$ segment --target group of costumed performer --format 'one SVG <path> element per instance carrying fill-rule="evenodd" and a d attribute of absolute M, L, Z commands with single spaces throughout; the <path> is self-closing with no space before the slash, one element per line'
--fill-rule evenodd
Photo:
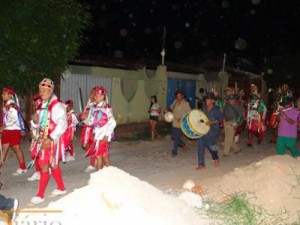
<path fill-rule="evenodd" d="M 51 79 L 45 78 L 39 83 L 39 95 L 42 101 L 35 115 L 34 127 L 36 136 L 32 141 L 31 150 L 31 155 L 35 163 L 39 163 L 40 171 L 40 178 L 38 191 L 35 197 L 31 198 L 31 203 L 38 204 L 44 201 L 44 194 L 50 178 L 50 171 L 56 183 L 57 187 L 51 194 L 51 196 L 55 196 L 65 194 L 66 192 L 65 186 L 62 177 L 59 161 L 65 157 L 65 146 L 63 142 L 63 135 L 67 128 L 67 117 L 66 108 L 64 104 L 60 102 L 54 93 L 54 83 Z M 35 161 L 38 157 L 38 162 Z"/>
<path fill-rule="evenodd" d="M 263 139 L 266 128 L 265 125 L 265 121 L 267 110 L 267 109 L 262 99 L 258 93 L 258 89 L 256 85 L 252 84 L 251 87 L 249 100 L 247 106 L 247 124 L 246 128 L 248 129 L 248 138 L 247 145 L 251 147 L 253 143 L 253 139 L 254 135 L 258 136 L 257 144 L 261 144 L 261 143 Z"/>
<path fill-rule="evenodd" d="M 86 156 L 96 157 L 97 166 L 96 169 L 98 170 L 102 169 L 103 165 L 108 166 L 110 165 L 109 150 L 110 141 L 114 138 L 114 130 L 116 126 L 116 120 L 115 120 L 111 106 L 108 104 L 108 100 L 106 88 L 102 86 L 96 86 L 94 92 L 94 102 L 91 103 L 88 115 L 83 119 L 82 123 L 92 128 L 93 138 L 92 143 L 86 147 Z"/>

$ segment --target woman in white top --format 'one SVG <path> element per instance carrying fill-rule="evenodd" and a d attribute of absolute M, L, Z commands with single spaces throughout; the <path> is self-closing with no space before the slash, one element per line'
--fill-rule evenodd
<path fill-rule="evenodd" d="M 148 111 L 150 115 L 149 119 L 151 135 L 151 140 L 154 141 L 156 134 L 159 137 L 158 133 L 156 129 L 156 126 L 158 121 L 159 115 L 161 111 L 161 107 L 157 101 L 157 97 L 154 95 L 152 95 L 150 101 L 150 106 Z"/>

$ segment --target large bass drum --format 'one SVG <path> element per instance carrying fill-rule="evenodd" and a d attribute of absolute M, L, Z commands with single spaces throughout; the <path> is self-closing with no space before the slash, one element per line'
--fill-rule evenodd
<path fill-rule="evenodd" d="M 191 110 L 188 114 L 184 115 L 181 119 L 181 129 L 182 131 L 188 138 L 193 139 L 197 139 L 202 136 L 208 133 L 210 129 L 210 126 L 206 125 L 206 124 L 209 120 L 207 116 L 200 110 L 194 109 L 195 110 Z"/>

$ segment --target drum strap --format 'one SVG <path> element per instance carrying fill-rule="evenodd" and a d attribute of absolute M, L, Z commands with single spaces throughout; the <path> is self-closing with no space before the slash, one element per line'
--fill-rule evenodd
<path fill-rule="evenodd" d="M 176 101 L 172 109 L 172 112 L 177 104 L 177 101 Z"/>
<path fill-rule="evenodd" d="M 240 116 L 236 109 L 230 104 L 229 105 L 233 110 L 236 114 L 238 118 L 237 120 L 239 121 Z"/>

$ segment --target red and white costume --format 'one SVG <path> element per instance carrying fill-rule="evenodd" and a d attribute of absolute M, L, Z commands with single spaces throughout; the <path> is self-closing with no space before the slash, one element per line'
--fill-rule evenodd
<path fill-rule="evenodd" d="M 72 141 L 73 141 L 74 135 L 76 131 L 76 128 L 79 122 L 78 121 L 73 109 L 68 112 L 67 113 L 68 126 L 67 129 L 65 136 L 65 141 L 64 139 L 65 145 L 65 146 L 68 150 L 70 154 L 70 155 L 74 155 L 74 149 Z"/>
<path fill-rule="evenodd" d="M 39 112 L 39 108 L 40 110 L 42 105 L 42 100 L 38 94 L 37 93 L 34 97 L 33 95 L 33 99 L 35 107 L 35 112 L 30 122 L 30 129 L 32 133 L 32 142 L 33 144 L 34 140 L 37 140 L 38 138 L 37 125 Z"/>
<path fill-rule="evenodd" d="M 258 139 L 257 143 L 259 144 L 262 142 L 266 128 L 265 127 L 265 119 L 267 111 L 267 109 L 261 98 L 259 98 L 257 94 L 250 99 L 248 103 L 247 122 L 247 128 L 249 132 L 247 144 L 248 146 L 252 146 L 253 138 L 254 134 L 257 133 L 258 135 Z"/>
<path fill-rule="evenodd" d="M 39 110 L 41 108 L 42 100 L 38 94 L 37 94 L 33 97 L 35 108 L 35 112 L 30 122 L 31 140 L 31 145 L 30 149 L 33 149 L 34 146 L 39 137 L 38 134 L 37 124 L 38 120 Z M 35 159 L 35 167 L 36 171 L 35 174 L 32 175 L 32 177 L 28 178 L 29 181 L 38 180 L 40 179 L 40 170 L 39 159 L 37 156 Z M 33 153 L 31 156 L 32 159 L 34 159 Z"/>
<path fill-rule="evenodd" d="M 88 125 L 83 122 L 83 128 L 82 130 L 80 142 L 83 147 L 85 147 L 91 145 L 93 141 L 93 126 Z M 90 109 L 93 105 L 95 103 L 91 102 L 93 103 L 88 102 L 86 107 L 83 113 L 86 116 L 90 115 L 89 114 Z"/>
<path fill-rule="evenodd" d="M 66 192 L 59 163 L 59 160 L 64 158 L 65 145 L 62 140 L 63 139 L 63 135 L 67 129 L 67 117 L 65 105 L 59 101 L 53 93 L 54 89 L 54 82 L 48 78 L 44 78 L 39 85 L 39 93 L 43 101 L 41 106 L 38 110 L 38 113 L 36 127 L 37 138 L 31 148 L 32 157 L 36 157 L 40 160 L 38 162 L 41 168 L 39 186 L 36 196 L 31 199 L 31 203 L 35 204 L 39 204 L 44 201 L 44 195 L 50 176 L 49 169 L 58 187 L 51 193 L 54 196 L 65 194 Z M 47 141 L 49 144 L 44 145 Z"/>
<path fill-rule="evenodd" d="M 37 156 L 40 164 L 49 164 L 52 166 L 56 166 L 61 158 L 64 162 L 64 156 L 65 144 L 62 137 L 67 128 L 67 116 L 65 106 L 64 104 L 60 102 L 53 93 L 49 102 L 43 102 L 40 109 L 38 109 L 38 123 L 35 128 L 36 130 L 37 137 L 32 146 L 31 147 L 31 152 L 33 158 Z M 44 149 L 40 149 L 42 140 L 47 138 L 51 138 L 54 142 L 50 148 Z"/>
<path fill-rule="evenodd" d="M 8 87 L 4 87 L 2 91 L 2 97 L 4 104 L 2 112 L 2 122 L 1 129 L 2 133 L 1 142 L 1 154 L 0 167 L 2 166 L 9 148 L 11 146 L 15 152 L 18 159 L 19 164 L 20 168 L 12 175 L 19 175 L 27 171 L 25 162 L 24 155 L 20 147 L 20 143 L 22 134 L 25 134 L 24 122 L 23 121 L 22 116 L 19 109 L 19 104 L 17 96 L 15 92 L 12 88 Z"/>
<path fill-rule="evenodd" d="M 90 109 L 89 115 L 88 118 L 83 122 L 86 124 L 93 127 L 93 131 L 94 137 L 93 143 L 89 149 L 88 150 L 86 155 L 99 156 L 108 156 L 109 154 L 109 144 L 112 139 L 114 134 L 114 130 L 116 126 L 116 121 L 113 115 L 112 109 L 109 104 L 106 103 L 106 101 L 103 101 L 99 103 L 94 103 Z M 104 142 L 103 140 L 104 136 L 108 136 L 108 142 Z"/>
<path fill-rule="evenodd" d="M 23 121 L 20 121 L 19 113 L 17 109 L 19 108 L 13 100 L 8 100 L 5 104 L 3 108 L 3 125 L 5 125 L 2 136 L 2 144 L 9 144 L 12 146 L 19 145 L 21 140 L 21 128 Z"/>

